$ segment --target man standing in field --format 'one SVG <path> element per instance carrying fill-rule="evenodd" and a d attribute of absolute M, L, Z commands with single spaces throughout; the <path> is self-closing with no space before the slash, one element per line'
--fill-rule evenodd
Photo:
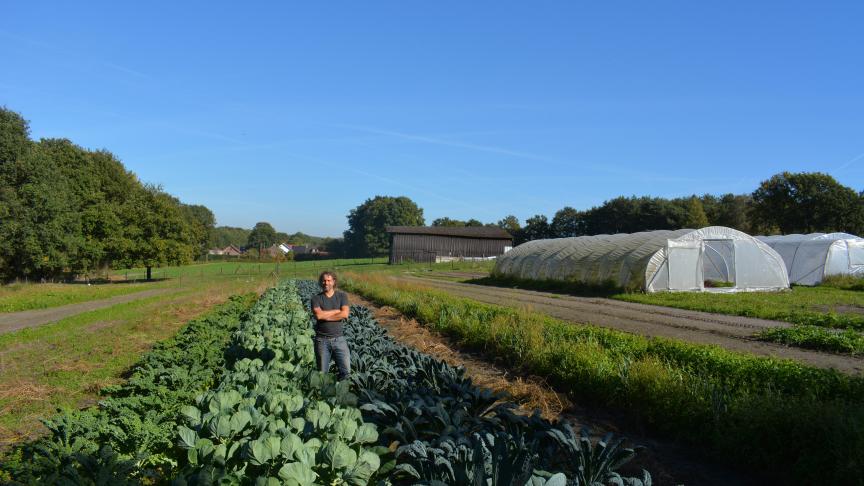
<path fill-rule="evenodd" d="M 331 355 L 335 361 L 339 371 L 339 380 L 345 379 L 350 372 L 350 355 L 348 345 L 343 333 L 343 321 L 348 318 L 350 308 L 347 296 L 344 292 L 336 290 L 336 277 L 333 272 L 325 271 L 319 277 L 319 283 L 323 291 L 312 297 L 311 302 L 312 311 L 317 321 L 315 328 L 314 347 L 317 365 L 319 370 L 325 373 L 329 371 Z"/>

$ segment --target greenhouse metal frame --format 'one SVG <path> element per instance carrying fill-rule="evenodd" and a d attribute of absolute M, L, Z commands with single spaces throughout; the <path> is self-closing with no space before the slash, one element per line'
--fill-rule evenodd
<path fill-rule="evenodd" d="M 791 283 L 801 285 L 818 285 L 828 275 L 846 275 L 864 277 L 864 238 L 845 233 L 813 233 L 767 236 L 756 237 L 776 250 L 784 260 Z"/>
<path fill-rule="evenodd" d="M 727 227 L 713 226 L 699 229 L 661 230 L 636 233 L 536 240 L 522 244 L 499 258 L 493 272 L 497 275 L 522 279 L 567 281 L 600 286 L 612 285 L 629 290 L 660 291 L 701 291 L 726 292 L 783 290 L 789 287 L 789 280 L 783 260 L 771 247 L 747 234 Z"/>

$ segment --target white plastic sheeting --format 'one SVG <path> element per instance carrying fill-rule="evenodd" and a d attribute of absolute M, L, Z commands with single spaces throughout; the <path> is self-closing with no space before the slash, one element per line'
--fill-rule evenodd
<path fill-rule="evenodd" d="M 782 258 L 766 244 L 744 233 L 730 228 L 716 226 L 699 229 L 663 230 L 626 234 L 603 235 L 537 240 L 525 243 L 499 257 L 494 270 L 496 274 L 525 279 L 570 281 L 600 285 L 611 283 L 624 288 L 650 291 L 702 291 L 707 290 L 725 292 L 786 289 L 790 286 Z M 732 287 L 706 288 L 705 281 L 731 282 Z"/>
<path fill-rule="evenodd" d="M 784 260 L 791 283 L 803 285 L 817 285 L 828 275 L 843 275 L 864 276 L 864 238 L 844 233 L 814 233 L 812 234 L 796 234 L 776 236 L 760 236 L 756 237 L 776 250 Z"/>

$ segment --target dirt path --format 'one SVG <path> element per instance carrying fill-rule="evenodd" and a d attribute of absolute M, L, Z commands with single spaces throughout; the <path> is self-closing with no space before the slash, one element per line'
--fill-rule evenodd
<path fill-rule="evenodd" d="M 664 337 L 697 343 L 718 345 L 734 351 L 792 359 L 823 368 L 832 368 L 848 373 L 859 374 L 864 372 L 864 359 L 826 353 L 755 340 L 751 337 L 760 330 L 776 327 L 791 327 L 789 323 L 760 319 L 709 313 L 618 301 L 612 299 L 580 297 L 527 290 L 485 286 L 408 276 L 399 276 L 394 278 L 448 292 L 454 295 L 473 299 L 486 303 L 531 309 L 563 320 L 591 324 L 654 337 Z"/>
<path fill-rule="evenodd" d="M 51 308 L 0 314 L 0 334 L 6 333 L 29 327 L 33 327 L 56 321 L 85 312 L 109 307 L 148 297 L 176 291 L 176 289 L 171 288 L 167 289 L 155 289 L 117 296 L 109 298 Z"/>
<path fill-rule="evenodd" d="M 575 403 L 565 394 L 555 390 L 540 377 L 524 374 L 508 368 L 506 363 L 493 363 L 491 358 L 464 350 L 457 342 L 430 331 L 416 321 L 405 317 L 393 308 L 377 305 L 354 294 L 349 294 L 350 302 L 370 308 L 378 322 L 396 341 L 443 360 L 451 365 L 465 367 L 467 376 L 478 386 L 509 394 L 513 402 L 518 404 L 521 412 L 530 414 L 536 407 L 546 419 L 565 421 L 577 430 L 587 425 L 597 439 L 607 432 L 626 437 L 630 445 L 642 445 L 648 447 L 621 470 L 622 474 L 638 476 L 643 468 L 650 472 L 655 485 L 692 484 L 718 486 L 730 484 L 743 485 L 756 485 L 757 481 L 725 467 L 715 464 L 684 446 L 667 441 L 659 440 L 647 436 L 625 418 L 606 407 L 588 407 Z"/>

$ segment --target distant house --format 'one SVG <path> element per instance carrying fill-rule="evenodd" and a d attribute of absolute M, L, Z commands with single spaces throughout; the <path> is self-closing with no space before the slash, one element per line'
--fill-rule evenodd
<path fill-rule="evenodd" d="M 297 245 L 293 247 L 293 251 L 297 254 L 301 254 L 312 253 L 318 250 L 315 250 L 317 249 L 304 245 Z"/>
<path fill-rule="evenodd" d="M 389 226 L 385 229 L 390 235 L 390 264 L 406 262 L 437 262 L 464 259 L 490 259 L 502 255 L 512 247 L 512 236 L 505 230 L 498 227 L 425 227 Z"/>
<path fill-rule="evenodd" d="M 263 250 L 262 255 L 267 255 L 274 258 L 280 257 L 292 252 L 295 251 L 293 246 L 286 243 L 281 243 L 279 244 L 275 244 Z"/>
<path fill-rule="evenodd" d="M 221 248 L 212 248 L 214 249 L 209 249 L 208 252 L 209 255 L 223 255 L 223 249 Z"/>
<path fill-rule="evenodd" d="M 228 246 L 223 249 L 221 254 L 223 255 L 230 256 L 239 256 L 243 254 L 244 252 L 239 248 L 232 244 Z"/>

